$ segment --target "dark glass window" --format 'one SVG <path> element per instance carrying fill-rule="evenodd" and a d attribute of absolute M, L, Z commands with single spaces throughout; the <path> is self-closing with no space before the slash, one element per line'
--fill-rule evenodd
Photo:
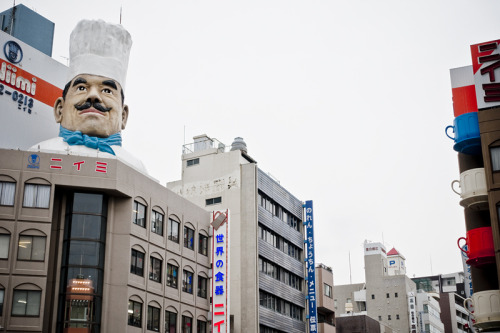
<path fill-rule="evenodd" d="M 5 291 L 4 289 L 0 289 L 0 317 L 3 316 L 3 311 L 4 297 Z"/>
<path fill-rule="evenodd" d="M 191 166 L 199 164 L 199 158 L 194 158 L 196 159 L 187 160 L 187 166 Z"/>
<path fill-rule="evenodd" d="M 175 221 L 176 220 L 169 219 L 168 234 L 168 239 L 174 241 L 174 242 L 179 243 L 179 222 Z"/>
<path fill-rule="evenodd" d="M 8 259 L 9 254 L 10 242 L 10 234 L 0 234 L 0 259 Z"/>
<path fill-rule="evenodd" d="M 151 306 L 148 306 L 147 325 L 147 330 L 156 331 L 154 332 L 159 332 L 160 326 L 160 308 L 155 307 Z"/>
<path fill-rule="evenodd" d="M 192 317 L 182 316 L 182 332 L 185 333 L 192 333 Z"/>
<path fill-rule="evenodd" d="M 137 302 L 135 301 L 129 300 L 128 307 L 128 325 L 138 327 L 142 327 L 142 303 Z"/>
<path fill-rule="evenodd" d="M 130 272 L 136 275 L 143 276 L 144 270 L 144 260 L 145 254 L 141 252 L 134 249 L 132 249 L 131 252 L 131 263 Z"/>
<path fill-rule="evenodd" d="M 197 296 L 203 298 L 207 299 L 207 278 L 200 276 L 198 276 L 198 289 Z"/>
<path fill-rule="evenodd" d="M 133 208 L 133 223 L 138 225 L 142 227 L 145 227 L 146 215 L 146 206 L 136 201 L 134 201 Z"/>
<path fill-rule="evenodd" d="M 154 210 L 152 212 L 151 231 L 159 235 L 163 236 L 163 227 L 164 215 Z"/>
<path fill-rule="evenodd" d="M 197 320 L 197 333 L 206 333 L 207 331 L 207 324 L 206 322 L 201 320 Z"/>
<path fill-rule="evenodd" d="M 216 198 L 212 198 L 206 199 L 206 203 L 207 207 L 209 205 L 220 204 L 221 202 L 221 197 L 214 197 Z"/>
<path fill-rule="evenodd" d="M 183 270 L 183 284 L 182 291 L 191 294 L 193 293 L 193 273 L 189 272 L 190 271 Z"/>
<path fill-rule="evenodd" d="M 169 286 L 177 289 L 178 283 L 178 267 L 170 264 L 167 264 L 167 286 Z"/>
<path fill-rule="evenodd" d="M 176 313 L 168 311 L 165 311 L 165 333 L 176 333 L 177 331 L 177 322 L 176 324 L 177 315 Z"/>
<path fill-rule="evenodd" d="M 100 331 L 103 279 L 106 230 L 107 199 L 103 194 L 87 193 L 68 193 L 67 208 L 67 214 L 65 220 L 61 268 L 60 274 L 61 278 L 61 288 L 57 321 L 60 323 L 58 330 L 62 330 L 73 327 L 85 327 L 92 331 Z"/>
<path fill-rule="evenodd" d="M 208 237 L 205 236 L 201 234 L 199 234 L 199 247 L 198 249 L 199 253 L 204 255 L 207 256 L 208 252 Z"/>
<path fill-rule="evenodd" d="M 162 268 L 162 260 L 159 259 L 154 257 L 150 257 L 150 270 L 149 279 L 157 282 L 161 282 Z"/>
<path fill-rule="evenodd" d="M 39 317 L 40 309 L 41 295 L 41 291 L 29 290 L 14 290 L 13 295 L 12 309 L 11 316 L 34 317 Z"/>
<path fill-rule="evenodd" d="M 30 236 L 20 235 L 19 239 L 18 248 L 18 253 L 17 258 L 18 260 L 35 261 L 44 261 L 45 256 L 46 240 L 46 236 Z"/>
<path fill-rule="evenodd" d="M 189 249 L 194 250 L 194 230 L 187 227 L 184 227 L 184 247 L 188 248 Z"/>

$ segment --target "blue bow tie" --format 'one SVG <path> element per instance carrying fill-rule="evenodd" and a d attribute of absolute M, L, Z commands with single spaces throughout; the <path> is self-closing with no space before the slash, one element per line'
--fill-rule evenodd
<path fill-rule="evenodd" d="M 81 131 L 72 131 L 60 126 L 59 136 L 63 138 L 63 141 L 67 142 L 70 145 L 83 145 L 87 147 L 95 149 L 115 155 L 114 150 L 110 147 L 113 145 L 121 146 L 122 139 L 120 132 L 114 134 L 106 138 L 93 137 L 82 133 Z"/>

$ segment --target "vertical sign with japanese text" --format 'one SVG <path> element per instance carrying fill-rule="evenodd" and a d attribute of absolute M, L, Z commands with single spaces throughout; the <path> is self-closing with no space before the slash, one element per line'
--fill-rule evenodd
<path fill-rule="evenodd" d="M 472 58 L 475 87 L 477 99 L 477 105 L 479 110 L 500 105 L 500 54 L 500 40 L 493 41 L 472 45 L 471 46 L 471 54 Z"/>
<path fill-rule="evenodd" d="M 212 248 L 212 261 L 213 265 L 212 272 L 212 333 L 229 332 L 229 320 L 230 316 L 229 295 L 229 209 L 225 212 L 217 211 L 212 212 L 212 224 L 213 229 Z"/>
<path fill-rule="evenodd" d="M 309 332 L 317 332 L 317 307 L 315 269 L 314 229 L 313 226 L 313 202 L 310 200 L 305 202 L 304 209 L 305 207 L 305 218 L 304 225 L 306 229 L 305 233 L 306 237 L 305 241 L 307 257 L 306 258 L 307 280 L 307 290 L 308 294 L 307 299 L 308 303 L 309 323 Z"/>

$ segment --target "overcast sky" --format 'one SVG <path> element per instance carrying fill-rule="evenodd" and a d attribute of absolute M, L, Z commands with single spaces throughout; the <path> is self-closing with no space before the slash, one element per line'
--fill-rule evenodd
<path fill-rule="evenodd" d="M 465 223 L 458 196 L 450 188 L 451 181 L 459 178 L 457 155 L 453 150 L 453 142 L 445 136 L 444 129 L 454 121 L 448 69 L 471 65 L 469 45 L 500 38 L 499 24 L 500 2 L 496 0 L 422 0 L 418 1 L 396 0 L 300 1 L 294 0 L 206 1 L 115 1 L 17 0 L 55 23 L 53 58 L 66 64 L 69 34 L 80 19 L 101 19 L 118 24 L 122 7 L 122 24 L 131 33 L 133 40 L 125 98 L 131 112 L 127 129 L 123 132 L 125 148 L 143 160 L 151 174 L 163 183 L 181 179 L 181 145 L 191 142 L 194 135 L 205 134 L 229 145 L 237 135 L 243 137 L 252 156 L 262 170 L 270 173 L 300 200 L 314 200 L 316 260 L 332 267 L 336 284 L 350 283 L 349 252 L 353 283 L 364 282 L 363 240 L 384 241 L 388 250 L 394 247 L 405 255 L 409 277 L 454 272 L 463 269 L 456 240 L 465 234 Z M 0 11 L 8 9 L 13 2 L 3 0 Z"/>

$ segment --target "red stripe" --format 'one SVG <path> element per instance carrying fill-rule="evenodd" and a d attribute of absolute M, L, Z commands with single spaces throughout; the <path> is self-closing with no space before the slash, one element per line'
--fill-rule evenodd
<path fill-rule="evenodd" d="M 475 85 L 470 85 L 468 86 L 460 87 L 456 88 L 452 88 L 452 92 L 454 115 L 455 117 L 459 116 L 465 113 L 473 112 L 477 112 L 478 110 L 477 102 L 476 98 Z"/>

